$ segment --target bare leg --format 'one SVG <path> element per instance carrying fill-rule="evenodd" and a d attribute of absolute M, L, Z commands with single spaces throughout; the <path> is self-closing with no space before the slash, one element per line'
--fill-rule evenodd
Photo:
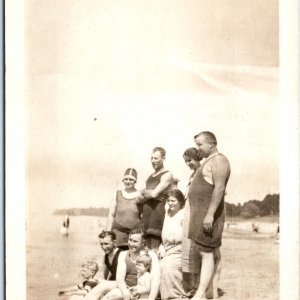
<path fill-rule="evenodd" d="M 208 299 L 209 298 L 218 298 L 218 284 L 222 267 L 221 256 L 220 248 L 216 248 L 214 251 L 214 270 L 212 279 L 209 285 L 206 294 Z"/>
<path fill-rule="evenodd" d="M 193 278 L 193 287 L 195 290 L 196 291 L 198 289 L 199 285 L 200 277 L 200 273 L 194 273 L 192 274 Z"/>
<path fill-rule="evenodd" d="M 84 299 L 87 300 L 100 300 L 101 298 L 102 297 L 110 291 L 116 288 L 116 281 L 114 281 L 100 280 L 99 284 L 96 286 L 86 295 Z"/>
<path fill-rule="evenodd" d="M 199 284 L 199 281 L 200 273 L 193 273 L 183 272 L 183 287 L 186 292 L 189 296 L 193 296 L 198 288 Z"/>
<path fill-rule="evenodd" d="M 115 288 L 113 289 L 105 295 L 102 299 L 105 300 L 121 300 L 123 299 L 122 294 L 120 290 L 121 289 Z"/>
<path fill-rule="evenodd" d="M 214 253 L 212 252 L 204 252 L 200 251 L 200 252 L 202 259 L 202 263 L 200 275 L 200 280 L 199 287 L 196 293 L 193 297 L 192 299 L 194 300 L 207 299 L 205 295 L 205 293 L 208 287 L 213 275 L 214 271 Z"/>

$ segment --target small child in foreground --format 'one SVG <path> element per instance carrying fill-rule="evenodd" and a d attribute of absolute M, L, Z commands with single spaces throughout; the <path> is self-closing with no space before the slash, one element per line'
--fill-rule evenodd
<path fill-rule="evenodd" d="M 131 297 L 131 299 L 148 299 L 151 287 L 151 276 L 149 272 L 149 270 L 151 266 L 151 257 L 147 254 L 142 254 L 136 259 L 137 281 L 137 285 L 129 289 Z"/>
<path fill-rule="evenodd" d="M 85 295 L 94 287 L 98 284 L 98 280 L 94 279 L 94 277 L 98 270 L 98 264 L 92 261 L 88 261 L 80 267 L 82 267 L 81 275 L 84 281 L 77 285 L 68 287 L 63 290 L 64 291 L 59 291 L 58 295 L 60 296 L 67 295 L 65 296 L 78 295 Z"/>

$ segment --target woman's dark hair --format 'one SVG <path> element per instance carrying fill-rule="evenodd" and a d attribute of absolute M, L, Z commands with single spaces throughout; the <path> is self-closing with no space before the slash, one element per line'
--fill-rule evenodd
<path fill-rule="evenodd" d="M 178 189 L 173 189 L 169 192 L 168 197 L 172 196 L 177 199 L 181 207 L 182 208 L 185 204 L 185 198 L 182 192 Z"/>
<path fill-rule="evenodd" d="M 196 160 L 197 161 L 201 161 L 203 157 L 201 157 L 199 150 L 196 148 L 192 147 L 187 149 L 186 149 L 184 153 L 183 152 L 183 156 L 185 156 Z"/>

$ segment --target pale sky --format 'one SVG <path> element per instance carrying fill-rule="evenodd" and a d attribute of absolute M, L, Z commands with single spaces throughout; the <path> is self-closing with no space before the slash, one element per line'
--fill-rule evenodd
<path fill-rule="evenodd" d="M 278 54 L 278 1 L 259 1 L 230 0 L 220 5 L 220 1 L 190 1 L 188 6 L 180 1 L 153 2 L 149 1 L 69 1 L 43 1 L 37 5 L 35 1 L 28 1 L 26 20 L 26 85 L 27 195 L 29 211 L 37 212 L 41 210 L 51 212 L 58 207 L 108 207 L 116 191 L 121 185 L 122 176 L 126 168 L 135 167 L 138 172 L 138 187 L 142 187 L 147 177 L 152 171 L 150 160 L 151 150 L 156 146 L 162 146 L 167 150 L 166 167 L 180 180 L 179 187 L 184 191 L 190 171 L 185 165 L 181 155 L 185 149 L 194 145 L 193 136 L 200 131 L 209 130 L 216 134 L 218 141 L 218 149 L 228 157 L 232 168 L 232 174 L 228 186 L 226 201 L 236 203 L 254 199 L 262 200 L 267 193 L 279 193 L 279 181 Z"/>

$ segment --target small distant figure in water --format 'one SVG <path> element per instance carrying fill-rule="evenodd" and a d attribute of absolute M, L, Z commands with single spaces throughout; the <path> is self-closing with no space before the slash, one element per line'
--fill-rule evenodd
<path fill-rule="evenodd" d="M 62 235 L 67 237 L 68 235 L 68 229 L 70 225 L 70 223 L 69 216 L 67 215 L 65 215 L 62 227 L 61 226 L 60 231 Z"/>
<path fill-rule="evenodd" d="M 259 232 L 259 225 L 255 223 L 252 223 L 252 230 L 257 233 Z"/>
<path fill-rule="evenodd" d="M 98 271 L 98 264 L 92 261 L 88 261 L 80 267 L 82 268 L 81 272 L 81 275 L 83 279 L 83 282 L 82 282 L 77 285 L 67 287 L 58 293 L 59 296 L 65 296 L 80 295 L 85 296 L 93 288 L 98 284 L 98 280 L 93 278 L 94 277 Z"/>
<path fill-rule="evenodd" d="M 69 228 L 70 223 L 69 216 L 67 215 L 65 215 L 63 225 L 64 227 Z"/>
<path fill-rule="evenodd" d="M 277 238 L 275 242 L 278 243 L 279 243 L 280 237 L 280 226 L 278 223 L 276 231 L 276 238 Z"/>

